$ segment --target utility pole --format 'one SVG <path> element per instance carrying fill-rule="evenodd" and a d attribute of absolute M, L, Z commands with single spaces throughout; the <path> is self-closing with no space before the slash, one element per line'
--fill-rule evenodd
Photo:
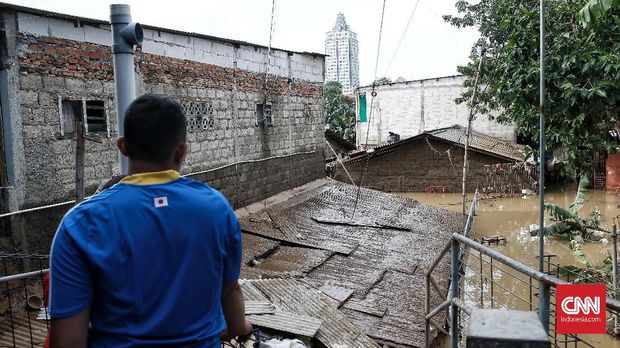
<path fill-rule="evenodd" d="M 134 66 L 134 46 L 142 43 L 143 37 L 143 30 L 139 23 L 131 22 L 131 15 L 129 5 L 119 4 L 112 4 L 110 7 L 110 21 L 112 29 L 112 49 L 114 65 L 115 93 L 115 99 L 116 103 L 118 135 L 119 137 L 124 135 L 124 127 L 123 123 L 126 110 L 129 105 L 136 97 Z M 128 162 L 126 157 L 119 153 L 121 175 L 127 174 L 128 166 Z"/>
<path fill-rule="evenodd" d="M 75 196 L 76 204 L 82 202 L 85 196 L 84 183 L 85 157 L 85 141 L 84 118 L 86 114 L 85 103 L 82 99 L 82 113 L 74 113 L 75 121 L 76 148 L 75 163 Z"/>
<path fill-rule="evenodd" d="M 539 226 L 540 230 L 539 237 L 539 271 L 544 273 L 544 240 L 545 236 L 544 229 L 544 192 L 545 170 L 545 120 L 544 116 L 545 94 L 545 30 L 544 26 L 545 8 L 545 0 L 540 0 L 540 18 L 539 22 L 540 36 L 540 46 L 539 50 L 540 58 L 540 72 L 539 91 L 540 95 L 539 100 L 540 104 L 539 109 L 539 126 L 540 130 L 539 139 Z M 549 331 L 549 308 L 550 306 L 548 293 L 549 287 L 541 282 L 539 284 L 539 316 L 545 330 Z"/>
<path fill-rule="evenodd" d="M 470 106 L 467 125 L 465 129 L 465 136 L 464 159 L 463 166 L 462 189 L 462 213 L 464 216 L 467 214 L 466 209 L 466 188 L 468 169 L 468 154 L 470 139 L 471 125 L 474 115 L 475 99 L 478 86 L 480 78 L 485 51 L 485 47 L 483 46 L 481 47 L 479 63 L 471 98 L 470 101 Z"/>

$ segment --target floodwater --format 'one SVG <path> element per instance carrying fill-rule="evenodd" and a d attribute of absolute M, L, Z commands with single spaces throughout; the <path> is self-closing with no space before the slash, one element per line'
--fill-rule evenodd
<path fill-rule="evenodd" d="M 530 229 L 538 227 L 539 213 L 539 196 L 504 198 L 486 198 L 481 194 L 471 237 L 475 239 L 499 235 L 506 238 L 506 245 L 491 245 L 493 249 L 534 268 L 538 269 L 538 238 L 530 235 Z M 530 297 L 533 305 L 537 305 L 536 288 L 530 294 L 529 277 L 514 277 L 504 271 L 507 270 L 514 275 L 519 274 L 504 267 L 497 267 L 499 263 L 494 263 L 492 270 L 488 258 L 483 257 L 483 278 L 481 281 L 479 253 L 475 252 L 468 259 L 468 266 L 465 273 L 465 295 L 468 302 L 490 308 L 490 292 L 494 294 L 494 308 L 505 308 L 525 310 L 530 309 Z M 619 215 L 620 196 L 614 193 L 590 189 L 587 194 L 586 201 L 580 212 L 582 217 L 590 214 L 595 208 L 601 212 L 601 227 L 611 231 L 612 219 Z M 462 211 L 460 194 L 422 193 L 402 193 L 400 194 L 434 206 L 458 212 Z M 567 241 L 554 238 L 545 238 L 545 255 L 556 255 L 550 260 L 563 266 L 570 265 L 580 265 L 571 252 Z M 573 202 L 576 190 L 575 186 L 551 188 L 545 194 L 545 201 L 567 207 Z M 611 243 L 599 242 L 586 242 L 582 249 L 594 265 L 601 265 L 603 261 L 611 252 Z M 579 336 L 597 347 L 609 347 L 620 348 L 620 342 L 606 335 L 585 335 Z M 490 285 L 491 270 L 495 282 L 493 289 Z M 545 225 L 553 223 L 547 215 Z"/>

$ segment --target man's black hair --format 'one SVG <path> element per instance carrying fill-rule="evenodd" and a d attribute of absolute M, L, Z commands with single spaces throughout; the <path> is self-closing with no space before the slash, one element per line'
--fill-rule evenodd
<path fill-rule="evenodd" d="M 128 155 L 131 159 L 149 162 L 161 163 L 168 160 L 177 145 L 184 141 L 186 134 L 186 128 L 187 120 L 179 103 L 167 97 L 152 95 L 143 95 L 132 102 L 126 112 L 124 122 L 124 136 Z"/>

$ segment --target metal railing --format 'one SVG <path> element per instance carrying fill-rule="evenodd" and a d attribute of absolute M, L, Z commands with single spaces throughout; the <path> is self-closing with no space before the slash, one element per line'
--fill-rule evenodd
<path fill-rule="evenodd" d="M 426 304 L 425 319 L 426 333 L 425 338 L 426 347 L 430 346 L 432 328 L 450 337 L 452 347 L 456 347 L 464 336 L 460 333 L 467 325 L 468 316 L 462 316 L 461 312 L 469 315 L 473 307 L 482 308 L 500 308 L 515 310 L 537 311 L 544 327 L 548 329 L 550 338 L 554 346 L 584 346 L 595 347 L 591 337 L 583 338 L 576 335 L 557 334 L 555 330 L 555 287 L 559 284 L 568 284 L 568 282 L 555 276 L 561 274 L 559 265 L 551 262 L 552 255 L 544 255 L 548 273 L 539 272 L 533 268 L 508 257 L 467 237 L 472 228 L 476 207 L 476 200 L 474 199 L 467 221 L 464 234 L 454 233 L 426 272 Z M 451 256 L 450 266 L 451 272 L 450 288 L 447 294 L 439 287 L 432 274 L 449 251 Z M 620 311 L 620 301 L 607 296 L 607 308 L 608 316 L 616 317 Z M 431 308 L 432 289 L 446 300 Z M 448 322 L 444 324 L 434 319 L 441 313 L 445 313 Z"/>
<path fill-rule="evenodd" d="M 48 270 L 48 256 L 35 254 L 0 253 L 0 347 L 31 347 L 42 346 L 48 329 L 47 311 L 42 302 L 43 296 L 43 279 Z M 37 319 L 40 314 L 37 307 L 41 307 L 43 318 Z"/>

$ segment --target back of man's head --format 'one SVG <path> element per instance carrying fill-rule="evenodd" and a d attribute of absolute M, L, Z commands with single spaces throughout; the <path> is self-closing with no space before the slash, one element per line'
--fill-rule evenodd
<path fill-rule="evenodd" d="M 187 121 L 180 104 L 167 97 L 152 95 L 143 95 L 132 102 L 126 112 L 124 122 L 124 137 L 128 157 L 133 160 L 157 163 L 163 163 L 169 160 L 176 147 L 185 141 L 186 135 L 186 125 Z"/>

